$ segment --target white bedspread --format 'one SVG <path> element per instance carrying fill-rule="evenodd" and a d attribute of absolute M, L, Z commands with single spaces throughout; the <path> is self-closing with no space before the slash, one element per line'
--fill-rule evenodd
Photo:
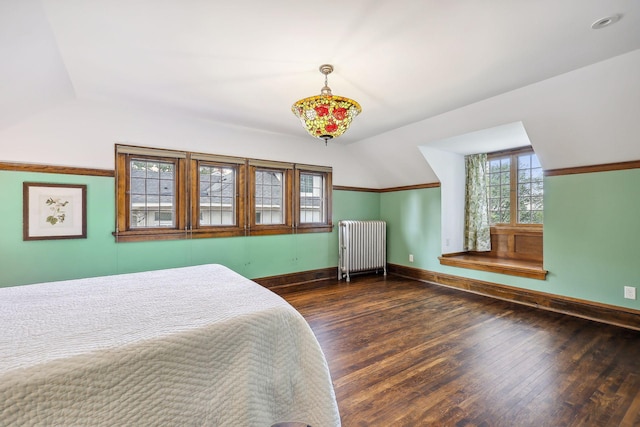
<path fill-rule="evenodd" d="M 200 426 L 267 427 L 282 421 L 301 421 L 316 427 L 340 426 L 340 420 L 326 360 L 312 331 L 301 315 L 280 297 L 221 265 L 199 266 L 14 287 L 0 289 L 0 425 L 126 426 Z"/>

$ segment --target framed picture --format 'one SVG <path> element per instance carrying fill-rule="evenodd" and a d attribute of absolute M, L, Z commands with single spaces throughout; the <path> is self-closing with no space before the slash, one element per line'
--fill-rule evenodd
<path fill-rule="evenodd" d="M 86 238 L 87 234 L 86 227 L 86 185 L 58 184 L 23 182 L 23 240 L 71 239 Z"/>

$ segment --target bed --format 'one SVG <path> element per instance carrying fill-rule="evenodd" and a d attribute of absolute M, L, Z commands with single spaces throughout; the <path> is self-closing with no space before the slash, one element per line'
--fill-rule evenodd
<path fill-rule="evenodd" d="M 36 425 L 111 426 L 122 425 L 267 427 L 279 422 L 303 422 L 315 427 L 340 426 L 340 419 L 326 360 L 310 327 L 298 312 L 279 296 L 221 265 L 203 265 L 189 267 L 4 288 L 0 289 L 0 425 Z"/>

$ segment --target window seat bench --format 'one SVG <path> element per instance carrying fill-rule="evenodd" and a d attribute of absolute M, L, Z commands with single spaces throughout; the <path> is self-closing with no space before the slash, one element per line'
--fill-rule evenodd
<path fill-rule="evenodd" d="M 541 280 L 545 280 L 547 272 L 543 267 L 542 261 L 538 261 L 497 257 L 489 254 L 485 254 L 469 252 L 445 254 L 439 257 L 440 263 L 442 265 L 479 270 L 497 273 L 517 276 Z"/>

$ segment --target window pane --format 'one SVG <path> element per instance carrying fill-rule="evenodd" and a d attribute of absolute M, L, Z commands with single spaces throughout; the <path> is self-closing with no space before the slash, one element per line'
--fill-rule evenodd
<path fill-rule="evenodd" d="M 542 181 L 543 179 L 543 170 L 540 168 L 533 168 L 535 169 L 531 169 L 531 177 L 532 181 Z"/>
<path fill-rule="evenodd" d="M 167 195 L 171 195 L 174 193 L 174 189 L 173 180 L 161 179 L 160 182 L 160 194 Z"/>
<path fill-rule="evenodd" d="M 510 158 L 504 158 L 492 159 L 488 161 L 488 173 L 489 195 L 490 223 L 495 224 L 509 222 L 510 212 L 509 214 L 511 193 L 510 190 Z"/>
<path fill-rule="evenodd" d="M 521 169 L 530 169 L 531 167 L 531 156 L 527 155 L 523 155 L 518 157 L 518 167 Z"/>
<path fill-rule="evenodd" d="M 493 160 L 489 161 L 489 173 L 495 173 L 499 171 L 500 169 L 500 163 L 501 163 L 499 159 L 495 159 L 497 160 Z"/>
<path fill-rule="evenodd" d="M 130 220 L 131 228 L 170 227 L 175 227 L 175 165 L 169 162 L 151 161 L 139 159 L 130 161 Z"/>
<path fill-rule="evenodd" d="M 325 194 L 324 175 L 318 174 L 300 173 L 300 191 L 299 200 L 300 198 L 299 214 L 301 223 L 324 223 L 326 220 L 326 203 Z"/>
<path fill-rule="evenodd" d="M 531 219 L 531 223 L 538 224 L 542 224 L 543 222 L 543 211 L 532 211 L 531 213 L 532 217 Z"/>
<path fill-rule="evenodd" d="M 519 180 L 518 185 L 518 223 L 542 223 L 543 199 L 543 171 L 535 154 L 518 155 L 518 168 L 517 175 Z"/>
<path fill-rule="evenodd" d="M 284 224 L 283 206 L 284 194 L 284 175 L 282 171 L 268 170 L 256 170 L 255 175 L 255 220 L 256 224 Z"/>
<path fill-rule="evenodd" d="M 531 191 L 531 187 L 530 184 L 524 184 L 520 183 L 518 186 L 518 197 L 522 197 L 530 195 Z"/>
<path fill-rule="evenodd" d="M 543 185 L 542 181 L 538 181 L 540 182 L 533 182 L 531 185 L 531 195 L 534 196 L 542 196 L 543 194 Z"/>
<path fill-rule="evenodd" d="M 300 188 L 301 193 L 308 193 L 312 192 L 313 184 L 313 176 L 305 174 L 301 174 L 300 177 Z"/>
<path fill-rule="evenodd" d="M 529 207 L 531 202 L 530 197 L 519 197 L 518 200 L 518 211 L 528 211 L 532 208 Z"/>
<path fill-rule="evenodd" d="M 236 182 L 236 169 L 233 167 L 223 167 L 207 165 L 201 165 L 199 169 L 199 177 L 200 187 L 199 192 L 200 226 L 229 226 L 236 225 L 236 208 L 235 204 Z"/>
<path fill-rule="evenodd" d="M 541 197 L 532 197 L 531 200 L 531 206 L 532 210 L 542 210 L 543 206 L 543 198 Z"/>
<path fill-rule="evenodd" d="M 541 168 L 541 165 L 538 158 L 537 159 L 537 155 L 533 154 L 531 156 L 531 168 Z"/>
<path fill-rule="evenodd" d="M 509 185 L 502 185 L 501 188 L 501 197 L 505 199 L 509 199 L 510 197 L 510 189 Z"/>
<path fill-rule="evenodd" d="M 495 212 L 491 212 L 490 215 L 490 222 L 491 224 L 495 224 L 500 222 L 500 215 L 499 211 Z"/>
<path fill-rule="evenodd" d="M 489 189 L 489 197 L 492 198 L 499 198 L 500 196 L 500 187 L 498 186 L 490 186 Z"/>

